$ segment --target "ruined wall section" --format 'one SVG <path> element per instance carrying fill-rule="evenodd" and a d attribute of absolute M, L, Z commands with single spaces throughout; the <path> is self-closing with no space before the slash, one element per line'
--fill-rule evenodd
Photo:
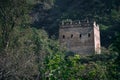
<path fill-rule="evenodd" d="M 100 40 L 100 34 L 99 25 L 97 25 L 94 21 L 94 40 L 95 52 L 96 54 L 100 54 L 101 52 L 101 48 L 100 43 L 101 45 Z"/>
<path fill-rule="evenodd" d="M 95 48 L 94 44 L 95 46 L 94 39 L 94 31 L 93 27 L 94 28 L 92 23 L 88 23 L 84 22 L 86 23 L 82 22 L 82 24 L 79 20 L 78 22 L 71 22 L 63 24 L 60 26 L 59 34 L 59 38 L 61 46 L 64 47 L 65 47 L 70 51 L 81 54 L 91 54 L 95 52 Z"/>

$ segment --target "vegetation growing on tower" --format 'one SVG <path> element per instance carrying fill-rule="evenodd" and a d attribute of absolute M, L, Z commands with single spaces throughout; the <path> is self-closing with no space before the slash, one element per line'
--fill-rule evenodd
<path fill-rule="evenodd" d="M 120 39 L 120 33 L 117 33 L 120 31 L 118 27 L 120 24 L 120 4 L 119 0 L 109 0 L 111 1 L 105 0 L 92 0 L 94 1 L 88 0 L 0 0 L 0 80 L 59 80 L 57 79 L 66 80 L 78 80 L 76 79 L 83 80 L 119 80 L 120 78 L 120 45 L 119 47 Z M 85 57 L 83 57 L 79 55 L 74 54 L 71 52 L 67 52 L 64 48 L 60 48 L 57 37 L 58 37 L 59 23 L 62 20 L 68 18 L 75 20 L 88 19 L 92 19 L 96 20 L 99 25 L 100 23 L 100 29 L 103 31 L 101 32 L 102 38 L 101 36 L 102 41 L 101 41 L 104 46 L 108 48 L 102 48 L 101 54 L 97 55 L 93 55 Z M 83 37 L 82 33 L 79 37 Z M 70 37 L 72 38 L 75 37 L 71 35 Z M 65 35 L 64 38 L 66 38 Z"/>

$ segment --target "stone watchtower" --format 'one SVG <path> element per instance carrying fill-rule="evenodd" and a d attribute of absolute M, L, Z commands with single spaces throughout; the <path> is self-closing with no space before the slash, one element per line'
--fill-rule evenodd
<path fill-rule="evenodd" d="M 101 52 L 100 47 L 101 47 L 100 44 L 100 34 L 99 25 L 95 24 L 97 23 L 92 21 L 91 22 L 87 21 L 79 21 L 65 20 L 67 21 L 62 21 L 61 26 L 60 24 L 59 35 L 59 39 L 61 48 L 66 47 L 68 51 L 71 51 L 75 53 L 82 54 L 83 54 L 87 55 L 97 53 L 95 54 L 100 54 L 100 50 Z"/>

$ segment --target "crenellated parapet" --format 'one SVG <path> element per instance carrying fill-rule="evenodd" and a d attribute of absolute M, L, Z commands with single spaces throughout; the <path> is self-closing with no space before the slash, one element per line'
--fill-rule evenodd
<path fill-rule="evenodd" d="M 99 27 L 98 23 L 97 25 L 95 21 L 83 20 L 74 20 L 74 21 L 70 19 L 66 19 L 66 20 L 61 21 L 60 26 L 60 28 L 66 28 L 79 27 L 94 27 L 92 26 L 96 27 Z"/>
<path fill-rule="evenodd" d="M 95 21 L 89 20 L 74 20 L 74 21 L 70 19 L 66 19 L 68 20 L 63 20 L 60 25 L 59 32 L 59 39 L 61 48 L 65 47 L 68 51 L 71 51 L 75 53 L 81 54 L 88 55 L 96 53 L 96 54 L 100 54 L 100 33 L 99 26 Z"/>

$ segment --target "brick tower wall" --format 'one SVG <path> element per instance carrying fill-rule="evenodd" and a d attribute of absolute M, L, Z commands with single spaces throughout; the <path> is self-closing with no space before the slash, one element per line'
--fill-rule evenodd
<path fill-rule="evenodd" d="M 96 54 L 100 54 L 101 52 L 100 39 L 100 34 L 99 25 L 96 25 L 96 23 L 94 23 L 94 40 L 95 52 Z"/>
<path fill-rule="evenodd" d="M 96 26 L 95 28 L 94 25 L 92 23 L 82 22 L 84 23 L 76 22 L 78 23 L 72 22 L 67 23 L 63 24 L 60 26 L 59 35 L 60 44 L 62 48 L 65 47 L 66 47 L 68 51 L 71 51 L 75 53 L 84 54 L 92 54 L 96 52 L 94 51 L 97 51 L 99 45 L 100 48 L 100 44 L 98 38 L 99 37 L 101 36 L 97 35 L 95 35 L 99 33 L 100 32 L 96 30 Z"/>

